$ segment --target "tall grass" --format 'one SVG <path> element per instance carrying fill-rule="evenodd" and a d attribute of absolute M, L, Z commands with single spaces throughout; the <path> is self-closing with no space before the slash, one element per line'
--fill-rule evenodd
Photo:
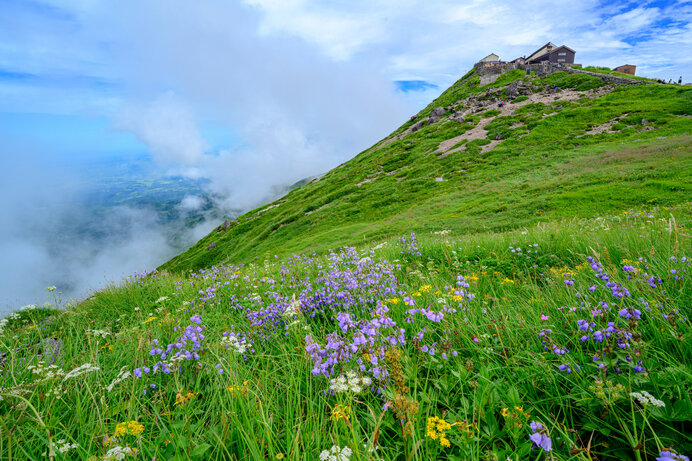
<path fill-rule="evenodd" d="M 117 459 L 315 459 L 334 446 L 353 453 L 343 459 L 499 459 L 653 459 L 664 449 L 690 454 L 692 360 L 690 315 L 689 204 L 679 207 L 596 219 L 568 220 L 510 232 L 463 237 L 445 231 L 384 241 L 376 246 L 201 270 L 183 277 L 156 272 L 101 291 L 88 300 L 66 309 L 28 308 L 10 318 L 0 335 L 0 350 L 5 354 L 0 373 L 0 459 L 11 459 Z M 338 393 L 332 381 L 352 370 L 363 388 Z M 46 337 L 61 341 L 60 354 L 47 348 Z M 605 331 L 611 321 L 614 333 L 599 343 L 596 331 Z M 648 391 L 658 401 L 629 395 Z M 170 364 L 170 372 L 153 370 L 161 362 Z M 368 341 L 350 349 L 361 333 Z M 70 372 L 86 364 L 79 376 L 69 377 Z M 185 359 L 170 360 L 179 350 Z M 169 344 L 172 352 L 161 358 Z"/>

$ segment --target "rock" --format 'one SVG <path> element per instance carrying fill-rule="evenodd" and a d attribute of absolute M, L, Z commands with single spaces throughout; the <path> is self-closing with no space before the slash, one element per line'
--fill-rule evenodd
<path fill-rule="evenodd" d="M 495 140 L 501 140 L 503 139 L 502 134 L 498 133 L 495 138 Z"/>
<path fill-rule="evenodd" d="M 517 96 L 519 91 L 519 81 L 514 81 L 505 89 L 506 93 L 509 98 L 513 98 Z"/>
<path fill-rule="evenodd" d="M 424 120 L 421 120 L 410 127 L 411 132 L 416 132 L 427 124 L 427 119 L 422 119 Z"/>
<path fill-rule="evenodd" d="M 458 123 L 464 123 L 467 121 L 461 112 L 457 112 L 450 117 L 450 120 L 456 121 Z"/>
<path fill-rule="evenodd" d="M 414 115 L 410 117 L 410 121 L 412 122 L 416 120 L 417 119 L 417 115 Z"/>
<path fill-rule="evenodd" d="M 435 123 L 439 120 L 441 116 L 445 114 L 445 109 L 442 107 L 437 107 L 432 110 L 428 118 L 431 124 Z"/>
<path fill-rule="evenodd" d="M 642 126 L 643 125 L 646 125 L 650 122 L 645 118 L 644 117 L 641 121 Z"/>
<path fill-rule="evenodd" d="M 212 242 L 207 246 L 207 250 L 210 250 L 215 248 L 216 246 L 216 242 Z"/>

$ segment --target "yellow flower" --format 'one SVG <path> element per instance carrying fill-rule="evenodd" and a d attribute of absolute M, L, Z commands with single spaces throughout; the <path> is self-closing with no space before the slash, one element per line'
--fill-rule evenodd
<path fill-rule="evenodd" d="M 430 286 L 432 285 L 424 285 L 420 287 L 419 290 L 422 293 L 426 293 L 430 291 L 432 287 Z"/>
<path fill-rule="evenodd" d="M 150 317 L 142 323 L 145 324 L 149 323 L 157 319 L 157 317 L 153 316 Z"/>
<path fill-rule="evenodd" d="M 420 297 L 423 295 L 418 291 L 414 292 L 412 294 L 413 297 Z"/>
<path fill-rule="evenodd" d="M 388 300 L 388 302 L 395 305 L 399 303 L 399 301 L 400 301 L 398 297 L 396 297 Z"/>
<path fill-rule="evenodd" d="M 282 453 L 278 453 L 277 455 L 276 453 L 275 459 L 280 460 L 284 459 L 285 457 L 286 456 Z"/>
<path fill-rule="evenodd" d="M 242 386 L 230 386 L 226 389 L 232 393 L 238 393 L 244 395 L 242 396 L 247 396 L 248 392 L 248 389 L 249 381 L 245 380 Z"/>
<path fill-rule="evenodd" d="M 139 435 L 144 431 L 144 426 L 136 421 L 132 420 L 133 421 L 119 423 L 116 427 L 113 437 L 119 437 L 125 435 Z M 109 438 L 108 443 L 113 439 Z"/>
<path fill-rule="evenodd" d="M 502 284 L 514 284 L 515 282 L 515 281 L 506 277 L 505 277 L 503 281 L 502 280 Z"/>
<path fill-rule="evenodd" d="M 341 419 L 348 421 L 350 417 L 351 413 L 351 409 L 350 405 L 342 406 L 338 404 L 332 409 L 332 413 L 330 419 L 334 421 L 338 421 Z"/>
<path fill-rule="evenodd" d="M 446 448 L 450 447 L 451 445 L 449 440 L 443 435 L 440 438 L 440 445 Z"/>
<path fill-rule="evenodd" d="M 182 391 L 178 391 L 176 395 L 176 400 L 175 404 L 181 406 L 188 403 L 198 395 L 198 393 L 188 392 L 184 395 L 183 396 Z"/>
<path fill-rule="evenodd" d="M 509 417 L 509 412 L 507 408 L 503 408 L 501 411 L 501 415 L 506 418 Z"/>

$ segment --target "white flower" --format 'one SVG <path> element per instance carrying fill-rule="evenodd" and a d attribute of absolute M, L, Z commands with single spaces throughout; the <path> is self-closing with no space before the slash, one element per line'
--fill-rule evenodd
<path fill-rule="evenodd" d="M 23 306 L 20 309 L 20 311 L 30 311 L 38 308 L 38 306 L 34 304 L 31 304 Z"/>
<path fill-rule="evenodd" d="M 322 461 L 349 461 L 352 455 L 352 451 L 349 447 L 345 447 L 341 448 L 335 445 L 328 450 L 323 450 L 320 454 L 319 459 Z"/>
<path fill-rule="evenodd" d="M 165 296 L 158 298 L 155 302 L 155 304 L 165 301 L 169 299 L 167 296 Z"/>
<path fill-rule="evenodd" d="M 356 394 L 360 393 L 365 388 L 372 384 L 372 379 L 366 376 L 361 377 L 353 371 L 351 370 L 346 373 L 346 376 L 342 375 L 336 378 L 330 380 L 330 384 L 329 388 L 335 393 L 352 392 Z"/>
<path fill-rule="evenodd" d="M 662 401 L 656 398 L 652 395 L 646 391 L 642 391 L 640 392 L 634 392 L 630 393 L 630 396 L 638 400 L 641 405 L 645 406 L 648 404 L 658 407 L 665 407 L 665 403 Z"/>
<path fill-rule="evenodd" d="M 108 450 L 108 452 L 104 455 L 103 460 L 106 461 L 117 461 L 124 460 L 127 455 L 133 455 L 134 453 L 131 447 L 125 447 L 117 446 Z"/>
<path fill-rule="evenodd" d="M 239 341 L 236 336 L 224 336 L 221 340 L 221 344 L 227 347 L 230 347 L 240 354 L 244 354 L 248 348 L 248 346 L 245 340 Z"/>
<path fill-rule="evenodd" d="M 110 335 L 111 334 L 109 331 L 105 330 L 86 330 L 87 333 L 92 335 L 92 336 L 104 338 Z"/>

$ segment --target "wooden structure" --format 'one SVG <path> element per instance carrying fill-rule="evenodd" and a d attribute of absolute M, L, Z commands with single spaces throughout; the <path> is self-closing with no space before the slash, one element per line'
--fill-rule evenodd
<path fill-rule="evenodd" d="M 526 63 L 533 64 L 545 61 L 555 64 L 563 64 L 567 65 L 574 64 L 574 59 L 576 51 L 564 45 L 558 47 L 551 42 L 548 42 L 526 58 Z"/>

